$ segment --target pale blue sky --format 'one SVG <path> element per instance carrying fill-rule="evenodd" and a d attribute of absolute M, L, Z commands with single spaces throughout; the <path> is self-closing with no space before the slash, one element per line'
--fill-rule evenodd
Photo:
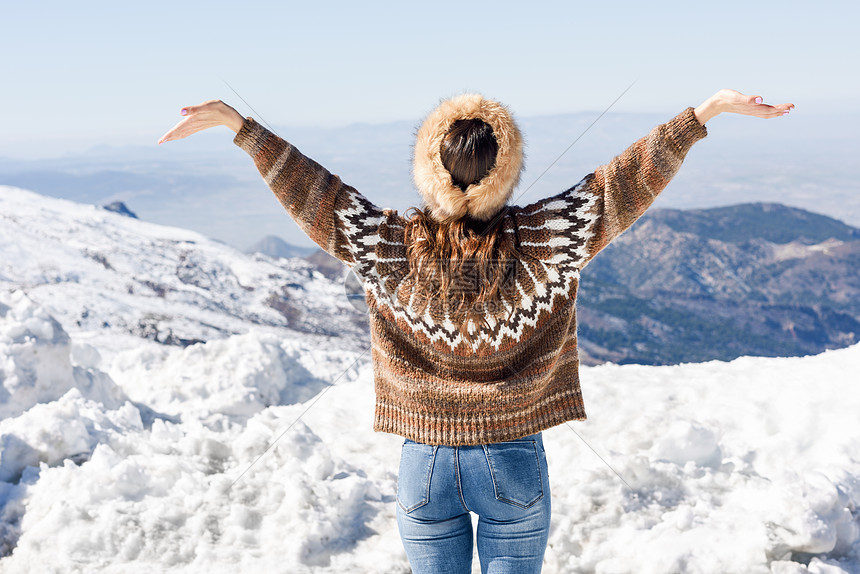
<path fill-rule="evenodd" d="M 603 109 L 635 79 L 639 81 L 614 110 L 676 113 L 681 106 L 695 105 L 721 86 L 757 92 L 774 101 L 794 101 L 797 113 L 856 112 L 860 85 L 855 69 L 860 56 L 856 32 L 860 9 L 854 2 L 530 2 L 242 2 L 18 2 L 4 2 L 0 24 L 0 82 L 3 104 L 0 114 L 0 156 L 27 158 L 84 149 L 95 144 L 151 144 L 178 119 L 179 107 L 218 97 L 254 116 L 221 81 L 226 79 L 271 125 L 329 126 L 420 119 L 442 97 L 472 89 L 505 102 L 520 116 Z"/>

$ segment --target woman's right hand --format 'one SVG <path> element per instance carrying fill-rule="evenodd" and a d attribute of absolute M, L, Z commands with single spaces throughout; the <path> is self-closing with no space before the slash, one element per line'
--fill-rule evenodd
<path fill-rule="evenodd" d="M 210 100 L 197 105 L 184 107 L 180 112 L 185 117 L 159 139 L 158 144 L 187 137 L 202 130 L 221 125 L 225 125 L 237 134 L 243 125 L 245 120 L 235 109 L 220 100 Z"/>
<path fill-rule="evenodd" d="M 743 94 L 735 90 L 723 89 L 709 98 L 694 110 L 695 115 L 702 125 L 714 117 L 722 113 L 733 113 L 764 118 L 774 118 L 786 115 L 794 108 L 794 104 L 788 103 L 773 105 L 765 104 L 761 96 Z"/>

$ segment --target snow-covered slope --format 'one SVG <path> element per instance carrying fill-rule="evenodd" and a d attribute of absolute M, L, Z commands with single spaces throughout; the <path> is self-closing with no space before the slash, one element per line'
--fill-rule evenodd
<path fill-rule="evenodd" d="M 372 432 L 373 382 L 364 335 L 313 335 L 247 316 L 269 317 L 262 288 L 268 268 L 288 280 L 302 273 L 302 263 L 251 259 L 193 234 L 122 220 L 89 208 L 0 188 L 0 410 L 0 572 L 172 572 L 409 573 L 393 519 L 400 438 Z M 811 357 L 784 359 L 742 358 L 734 361 L 662 367 L 600 365 L 581 371 L 589 420 L 560 426 L 545 432 L 553 503 L 553 522 L 544 573 L 834 573 L 860 571 L 860 419 L 860 395 L 856 391 L 860 345 Z M 161 345 L 126 328 L 145 312 L 161 313 L 177 338 L 218 335 L 194 345 Z M 336 321 L 336 286 L 315 275 L 296 288 L 295 306 L 316 305 Z M 186 249 L 202 269 L 216 268 L 209 289 L 178 279 L 176 259 Z M 172 287 L 163 296 L 137 288 L 148 281 Z M 82 307 L 100 317 L 78 323 Z M 112 270 L 84 252 L 88 249 L 107 260 Z"/>
<path fill-rule="evenodd" d="M 70 332 L 93 338 L 102 352 L 126 345 L 128 336 L 179 345 L 221 338 L 257 327 L 280 333 L 285 329 L 306 335 L 335 336 L 347 342 L 365 331 L 361 315 L 347 302 L 342 284 L 328 280 L 302 259 L 274 259 L 259 255 L 249 256 L 191 231 L 146 223 L 96 207 L 42 196 L 25 190 L 0 185 L 0 288 L 20 287 L 34 300 L 44 305 Z"/>

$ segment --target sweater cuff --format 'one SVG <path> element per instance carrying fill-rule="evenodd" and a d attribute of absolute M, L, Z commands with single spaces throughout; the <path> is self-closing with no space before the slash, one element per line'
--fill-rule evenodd
<path fill-rule="evenodd" d="M 691 148 L 693 144 L 707 136 L 707 128 L 696 118 L 693 106 L 689 107 L 668 122 L 667 126 L 673 138 L 682 150 L 687 151 Z"/>
<path fill-rule="evenodd" d="M 252 156 L 255 156 L 263 147 L 268 137 L 268 131 L 250 116 L 245 119 L 242 127 L 236 134 L 232 142 Z"/>

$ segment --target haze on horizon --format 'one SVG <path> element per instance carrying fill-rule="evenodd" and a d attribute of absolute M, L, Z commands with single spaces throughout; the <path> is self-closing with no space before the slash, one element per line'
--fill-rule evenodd
<path fill-rule="evenodd" d="M 628 1 L 581 5 L 557 1 L 526 6 L 511 1 L 462 3 L 449 0 L 421 4 L 388 2 L 248 3 L 239 8 L 228 2 L 156 2 L 132 4 L 95 0 L 82 7 L 52 0 L 36 4 L 17 2 L 5 6 L 0 47 L 9 56 L 0 61 L 4 104 L 0 113 L 0 157 L 27 159 L 72 153 L 97 145 L 150 145 L 177 120 L 180 107 L 213 98 L 225 99 L 246 115 L 259 115 L 273 125 L 334 127 L 356 123 L 415 122 L 442 97 L 472 89 L 503 101 L 522 117 L 605 109 L 634 79 L 637 85 L 613 108 L 618 111 L 673 113 L 685 105 L 695 105 L 722 86 L 763 94 L 770 101 L 794 101 L 802 114 L 859 116 L 853 103 L 860 94 L 860 79 L 845 72 L 844 63 L 860 60 L 860 45 L 853 39 L 860 6 L 841 2 L 724 2 L 719 5 L 660 0 L 644 4 Z M 224 83 L 228 82 L 254 108 L 255 114 Z"/>

